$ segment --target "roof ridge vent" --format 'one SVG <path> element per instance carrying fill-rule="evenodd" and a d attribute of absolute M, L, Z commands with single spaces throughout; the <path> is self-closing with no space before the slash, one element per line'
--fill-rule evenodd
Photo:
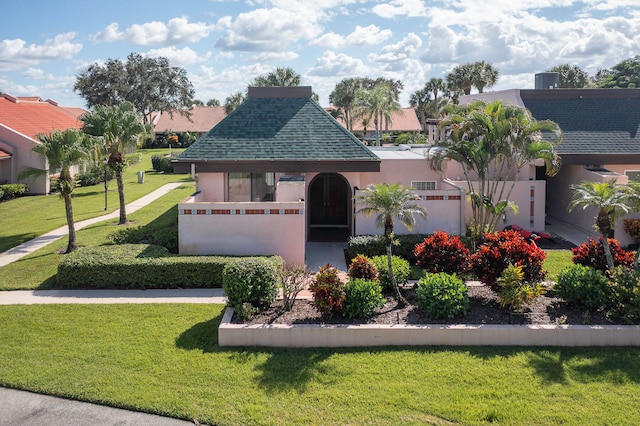
<path fill-rule="evenodd" d="M 248 87 L 248 98 L 311 98 L 312 94 L 312 86 L 290 86 L 286 87 Z"/>

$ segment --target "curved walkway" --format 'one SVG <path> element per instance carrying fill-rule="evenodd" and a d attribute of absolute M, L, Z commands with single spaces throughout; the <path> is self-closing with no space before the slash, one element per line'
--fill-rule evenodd
<path fill-rule="evenodd" d="M 68 228 L 66 225 L 38 237 L 6 251 L 0 254 L 0 267 L 7 265 L 18 260 L 63 237 L 68 234 Z M 147 205 L 176 188 L 183 184 L 183 182 L 174 182 L 166 184 L 146 195 L 126 205 L 127 214 L 132 213 Z M 74 223 L 76 231 L 92 224 L 119 217 L 119 209 L 111 213 Z"/>

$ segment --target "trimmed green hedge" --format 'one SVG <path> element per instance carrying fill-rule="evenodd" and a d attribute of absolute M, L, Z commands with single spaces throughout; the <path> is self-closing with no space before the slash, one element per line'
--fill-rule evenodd
<path fill-rule="evenodd" d="M 347 249 L 347 256 L 350 260 L 360 254 L 370 258 L 380 255 L 386 255 L 386 247 L 383 235 L 361 235 L 349 238 Z M 392 251 L 393 254 L 415 264 L 415 258 L 413 251 L 416 245 L 422 242 L 426 238 L 427 234 L 403 234 L 394 236 L 399 244 L 393 246 Z"/>
<path fill-rule="evenodd" d="M 185 256 L 171 255 L 166 248 L 154 245 L 142 244 L 123 244 L 82 248 L 65 256 L 58 266 L 57 283 L 59 288 L 115 288 L 119 289 L 178 288 L 203 288 L 222 287 L 222 273 L 226 264 L 236 261 L 239 257 L 209 256 Z M 281 257 L 272 257 L 274 263 L 282 262 Z"/>

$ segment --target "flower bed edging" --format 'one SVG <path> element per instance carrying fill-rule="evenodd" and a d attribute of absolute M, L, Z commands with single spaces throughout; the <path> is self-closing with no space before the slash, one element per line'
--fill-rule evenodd
<path fill-rule="evenodd" d="M 357 347 L 380 346 L 640 346 L 640 326 L 539 325 L 440 325 L 385 325 L 367 324 L 363 325 L 269 324 L 246 325 L 242 324 L 232 324 L 233 308 L 227 307 L 218 331 L 218 342 L 220 346 L 304 347 Z"/>

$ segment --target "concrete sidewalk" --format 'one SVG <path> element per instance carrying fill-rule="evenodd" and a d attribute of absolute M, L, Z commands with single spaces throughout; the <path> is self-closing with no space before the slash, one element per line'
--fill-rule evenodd
<path fill-rule="evenodd" d="M 87 425 L 102 426 L 132 426 L 145 425 L 168 426 L 183 426 L 192 425 L 196 423 L 156 415 L 126 410 L 90 403 L 72 400 L 18 390 L 4 388 L 0 388 L 0 425 L 39 426 L 43 425 L 54 426 L 83 426 Z"/>
<path fill-rule="evenodd" d="M 68 228 L 66 225 L 6 251 L 0 254 L 0 267 L 4 266 L 16 261 L 29 254 L 34 252 L 47 245 L 63 237 L 68 234 Z M 127 214 L 133 213 L 183 184 L 183 182 L 176 182 L 166 184 L 152 192 L 126 205 Z M 87 226 L 107 220 L 114 219 L 119 217 L 119 209 L 111 213 L 74 223 L 77 231 Z"/>

